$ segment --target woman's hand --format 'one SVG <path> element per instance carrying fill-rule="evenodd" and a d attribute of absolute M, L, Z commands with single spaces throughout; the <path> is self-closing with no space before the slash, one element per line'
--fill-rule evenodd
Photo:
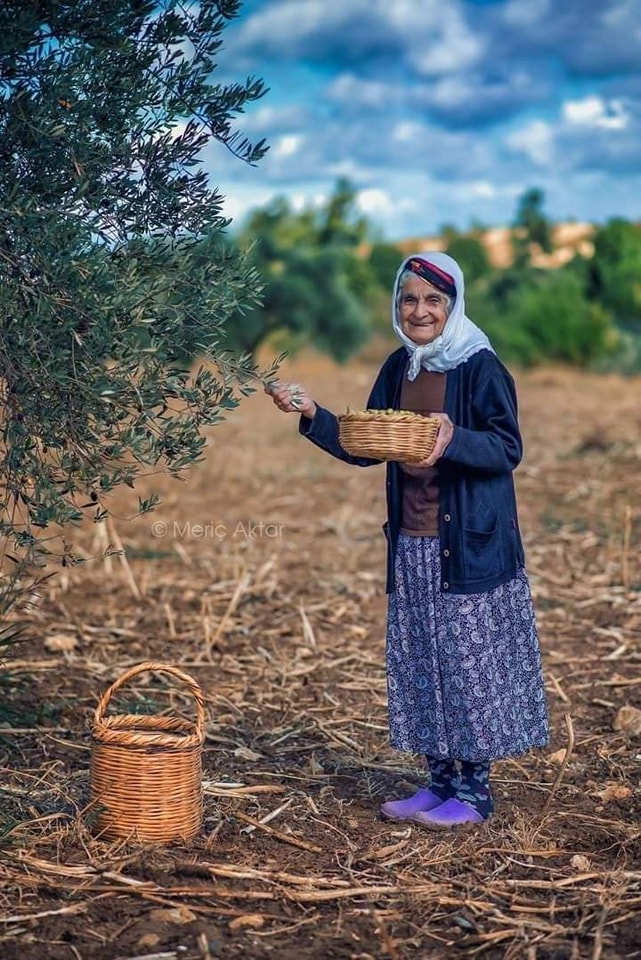
<path fill-rule="evenodd" d="M 441 413 L 430 413 L 430 417 L 440 420 L 440 424 L 434 447 L 430 456 L 422 461 L 406 465 L 411 468 L 421 469 L 434 466 L 442 456 L 451 441 L 454 430 L 454 425 L 447 414 Z"/>
<path fill-rule="evenodd" d="M 317 410 L 317 405 L 311 398 L 303 386 L 299 384 L 283 383 L 278 382 L 265 388 L 265 393 L 272 398 L 274 403 L 282 412 L 289 413 L 294 412 L 302 414 L 312 420 Z"/>

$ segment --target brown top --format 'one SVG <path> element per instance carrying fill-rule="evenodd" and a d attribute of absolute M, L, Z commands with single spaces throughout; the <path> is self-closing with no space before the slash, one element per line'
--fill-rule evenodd
<path fill-rule="evenodd" d="M 438 467 L 420 468 L 401 464 L 402 480 L 402 501 L 401 532 L 413 536 L 437 536 L 439 532 L 438 522 L 439 514 L 439 486 Z M 400 399 L 400 408 L 426 415 L 436 412 L 443 412 L 447 374 L 426 371 L 422 368 L 414 381 L 404 379 Z"/>

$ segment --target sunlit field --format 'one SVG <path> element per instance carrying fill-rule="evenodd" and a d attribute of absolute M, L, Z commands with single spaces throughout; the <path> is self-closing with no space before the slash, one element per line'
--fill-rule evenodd
<path fill-rule="evenodd" d="M 480 830 L 443 836 L 378 818 L 381 800 L 410 793 L 423 777 L 422 760 L 392 751 L 387 739 L 384 657 L 384 468 L 348 468 L 298 436 L 296 416 L 280 414 L 262 393 L 250 398 L 221 426 L 210 431 L 206 462 L 179 482 L 155 475 L 115 498 L 113 527 L 87 527 L 77 534 L 88 563 L 60 571 L 44 587 L 31 615 L 33 639 L 19 651 L 26 684 L 16 695 L 26 726 L 0 732 L 3 768 L 0 796 L 8 821 L 0 855 L 3 908 L 0 957 L 33 960 L 268 958 L 512 958 L 630 958 L 641 955 L 641 678 L 641 483 L 641 382 L 548 368 L 517 375 L 526 454 L 517 476 L 521 521 L 541 635 L 554 738 L 549 750 L 493 765 L 497 812 Z M 88 782 L 91 718 L 99 696 L 124 669 L 146 658 L 168 661 L 194 674 L 205 692 L 208 714 L 204 757 L 205 823 L 196 842 L 153 849 L 93 837 Z M 311 355 L 289 364 L 282 375 L 307 385 L 319 402 L 335 410 L 363 406 L 377 366 L 370 362 L 341 367 Z M 125 690 L 128 704 L 191 715 L 193 704 L 181 686 L 145 675 Z M 131 521 L 138 495 L 155 489 L 164 497 L 156 512 Z M 127 558 L 102 556 L 107 545 L 122 542 Z"/>

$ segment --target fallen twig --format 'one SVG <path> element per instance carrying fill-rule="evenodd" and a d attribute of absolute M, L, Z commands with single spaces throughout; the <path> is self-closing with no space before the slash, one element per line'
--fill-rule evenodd
<path fill-rule="evenodd" d="M 549 810 L 554 796 L 563 778 L 573 751 L 575 739 L 572 719 L 569 713 L 565 713 L 564 718 L 567 734 L 567 743 L 565 756 L 560 769 L 549 793 L 543 809 L 542 817 L 546 816 Z"/>
<path fill-rule="evenodd" d="M 234 815 L 237 818 L 272 836 L 276 839 L 289 844 L 314 853 L 323 853 L 322 848 L 317 845 L 270 827 L 256 819 L 237 810 Z"/>

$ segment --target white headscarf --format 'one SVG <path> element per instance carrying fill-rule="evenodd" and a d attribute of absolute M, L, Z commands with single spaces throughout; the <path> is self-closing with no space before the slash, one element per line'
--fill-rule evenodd
<path fill-rule="evenodd" d="M 464 279 L 462 271 L 456 261 L 446 254 L 434 251 L 427 251 L 413 254 L 404 260 L 395 279 L 392 303 L 392 317 L 394 331 L 411 355 L 407 379 L 414 380 L 422 367 L 428 371 L 445 372 L 468 360 L 471 356 L 482 349 L 493 350 L 488 338 L 465 314 L 464 289 Z M 456 291 L 456 298 L 452 311 L 448 317 L 441 335 L 430 343 L 422 346 L 415 343 L 403 332 L 399 320 L 397 305 L 400 278 L 407 267 L 408 262 L 415 257 L 433 264 L 450 275 L 454 280 Z"/>

